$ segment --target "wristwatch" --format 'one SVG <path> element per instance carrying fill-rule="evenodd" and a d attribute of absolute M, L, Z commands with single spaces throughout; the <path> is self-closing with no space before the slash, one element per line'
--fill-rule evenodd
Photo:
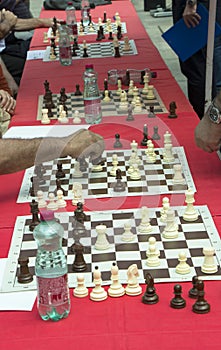
<path fill-rule="evenodd" d="M 221 112 L 217 106 L 216 107 L 213 100 L 208 108 L 207 113 L 209 117 L 209 118 L 212 122 L 216 124 L 220 124 L 221 122 Z"/>

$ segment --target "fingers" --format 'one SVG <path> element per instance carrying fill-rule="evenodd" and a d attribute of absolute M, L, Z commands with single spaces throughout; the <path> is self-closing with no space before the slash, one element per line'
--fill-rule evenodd
<path fill-rule="evenodd" d="M 201 17 L 197 14 L 199 13 L 193 13 L 195 14 L 191 14 L 183 16 L 184 21 L 186 25 L 188 28 L 195 27 L 199 24 Z"/>
<path fill-rule="evenodd" d="M 6 91 L 2 90 L 0 91 L 1 101 L 0 106 L 6 111 L 10 113 L 13 113 L 14 110 L 16 105 L 16 101 L 14 100 L 12 96 L 9 95 Z"/>

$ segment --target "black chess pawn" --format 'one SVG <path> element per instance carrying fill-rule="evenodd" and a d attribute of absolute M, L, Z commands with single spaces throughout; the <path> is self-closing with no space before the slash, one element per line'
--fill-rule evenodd
<path fill-rule="evenodd" d="M 148 125 L 144 124 L 143 131 L 143 138 L 141 142 L 142 147 L 143 146 L 147 146 L 148 136 L 148 131 L 147 126 Z"/>
<path fill-rule="evenodd" d="M 103 18 L 102 22 L 105 23 L 107 23 L 107 16 L 106 11 L 104 11 Z"/>
<path fill-rule="evenodd" d="M 101 32 L 99 28 L 97 31 L 97 34 L 96 41 L 101 41 L 102 39 Z"/>
<path fill-rule="evenodd" d="M 122 144 L 120 140 L 120 136 L 117 132 L 117 134 L 115 134 L 115 142 L 113 146 L 115 148 L 122 148 Z"/>
<path fill-rule="evenodd" d="M 175 297 L 170 301 L 170 306 L 175 309 L 180 309 L 185 307 L 186 306 L 186 302 L 183 298 L 181 294 L 182 294 L 182 289 L 181 285 L 178 284 L 174 286 L 174 293 Z"/>
<path fill-rule="evenodd" d="M 84 58 L 89 57 L 87 51 L 87 47 L 84 47 L 83 50 L 83 56 Z"/>
<path fill-rule="evenodd" d="M 122 34 L 122 29 L 120 25 L 118 25 L 117 28 L 117 39 L 120 40 L 121 39 L 123 35 Z"/>
<path fill-rule="evenodd" d="M 40 220 L 38 216 L 39 211 L 38 206 L 38 202 L 33 199 L 32 198 L 32 202 L 30 204 L 30 211 L 32 215 L 32 217 L 31 221 L 29 225 L 29 229 L 32 233 L 34 229 L 40 222 Z"/>
<path fill-rule="evenodd" d="M 72 49 L 72 57 L 77 57 L 77 54 L 76 49 L 73 44 Z"/>
<path fill-rule="evenodd" d="M 148 118 L 155 118 L 156 116 L 154 111 L 154 107 L 152 104 L 149 108 Z"/>
<path fill-rule="evenodd" d="M 101 25 L 99 29 L 100 29 L 100 35 L 102 39 L 105 39 L 104 30 L 103 26 Z"/>
<path fill-rule="evenodd" d="M 156 304 L 159 300 L 159 298 L 156 292 L 154 285 L 154 281 L 152 276 L 150 275 L 152 274 L 147 273 L 146 276 L 145 281 L 147 285 L 146 291 L 142 297 L 142 302 L 145 304 Z"/>
<path fill-rule="evenodd" d="M 160 140 L 160 136 L 158 132 L 158 126 L 155 126 L 153 127 L 154 131 L 152 138 L 152 140 Z"/>
<path fill-rule="evenodd" d="M 204 290 L 204 283 L 202 280 L 198 280 L 196 284 L 196 285 L 198 292 L 197 300 L 196 301 L 192 307 L 192 311 L 199 314 L 204 314 L 209 312 L 210 310 L 210 305 L 204 298 L 205 293 Z"/>
<path fill-rule="evenodd" d="M 48 111 L 47 115 L 48 113 L 48 117 L 49 119 L 53 118 L 54 115 L 52 109 L 51 105 L 48 105 L 46 102 L 45 107 L 46 107 Z"/>
<path fill-rule="evenodd" d="M 114 57 L 117 58 L 121 57 L 120 53 L 120 49 L 119 46 L 115 46 L 114 48 L 115 52 Z"/>
<path fill-rule="evenodd" d="M 76 50 L 79 50 L 79 47 L 77 38 L 74 38 L 73 48 Z"/>
<path fill-rule="evenodd" d="M 75 257 L 74 261 L 72 265 L 72 270 L 75 272 L 82 272 L 86 270 L 87 268 L 87 267 L 86 263 L 84 259 L 83 252 L 84 248 L 82 244 L 78 243 L 74 243 L 72 247 L 73 252 L 75 253 Z"/>
<path fill-rule="evenodd" d="M 57 170 L 55 176 L 57 179 L 60 179 L 65 177 L 66 176 L 64 170 L 63 172 L 63 167 L 62 162 L 58 161 L 57 166 Z"/>
<path fill-rule="evenodd" d="M 176 110 L 177 108 L 176 103 L 177 102 L 173 101 L 171 103 L 170 101 L 169 108 L 169 113 L 168 118 L 173 118 L 171 119 L 176 118 L 177 118 Z"/>
<path fill-rule="evenodd" d="M 193 276 L 192 280 L 192 284 L 193 286 L 189 291 L 188 295 L 190 298 L 197 299 L 198 295 L 197 283 L 198 281 L 198 276 Z"/>
<path fill-rule="evenodd" d="M 109 31 L 108 41 L 109 40 L 113 40 L 114 38 L 113 39 L 113 35 L 112 31 Z"/>
<path fill-rule="evenodd" d="M 116 178 L 117 182 L 114 184 L 113 188 L 114 192 L 124 192 L 126 188 L 126 186 L 124 182 L 122 182 L 122 173 L 120 169 L 117 169 L 116 172 Z"/>
<path fill-rule="evenodd" d="M 128 114 L 126 120 L 127 121 L 133 121 L 134 120 L 133 113 L 133 108 L 131 104 L 130 104 L 128 108 Z"/>
<path fill-rule="evenodd" d="M 144 83 L 144 77 L 146 73 L 143 69 L 141 72 L 141 79 L 140 84 L 143 85 Z"/>
<path fill-rule="evenodd" d="M 82 92 L 80 90 L 80 85 L 78 84 L 76 84 L 76 90 L 74 94 L 76 96 L 82 96 Z"/>
<path fill-rule="evenodd" d="M 33 275 L 30 273 L 28 265 L 29 261 L 28 257 L 19 257 L 18 260 L 18 264 L 20 265 L 20 269 L 17 277 L 18 281 L 18 283 L 24 284 L 29 283 L 33 281 Z"/>

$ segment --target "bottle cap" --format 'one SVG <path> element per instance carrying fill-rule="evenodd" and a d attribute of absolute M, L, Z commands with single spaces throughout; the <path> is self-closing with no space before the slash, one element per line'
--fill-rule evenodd
<path fill-rule="evenodd" d="M 40 212 L 40 220 L 42 221 L 46 221 L 53 220 L 54 218 L 54 212 L 50 210 L 43 210 L 41 211 Z"/>
<path fill-rule="evenodd" d="M 73 3 L 74 2 L 70 1 L 66 4 L 71 5 L 73 5 Z"/>
<path fill-rule="evenodd" d="M 94 67 L 94 65 L 92 64 L 87 64 L 86 66 L 85 64 L 85 69 L 93 69 Z"/>

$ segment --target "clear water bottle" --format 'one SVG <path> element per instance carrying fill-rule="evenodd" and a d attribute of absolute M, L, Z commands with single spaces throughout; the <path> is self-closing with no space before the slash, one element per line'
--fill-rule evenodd
<path fill-rule="evenodd" d="M 73 38 L 77 38 L 78 34 L 77 23 L 75 11 L 75 7 L 74 7 L 72 2 L 68 2 L 67 6 L 65 10 L 66 14 L 66 25 L 68 26 L 69 30 L 70 33 Z"/>
<path fill-rule="evenodd" d="M 59 58 L 61 65 L 66 66 L 68 66 L 72 64 L 72 59 L 71 46 L 69 32 L 68 27 L 64 25 L 61 25 L 59 28 Z"/>
<path fill-rule="evenodd" d="M 35 270 L 37 282 L 37 305 L 39 313 L 42 319 L 46 321 L 48 320 L 57 321 L 68 316 L 70 309 L 70 300 L 67 275 L 67 263 L 65 255 L 62 248 L 62 239 L 64 232 L 63 227 L 55 220 L 53 211 L 42 211 L 41 216 L 41 221 L 39 225 L 35 227 L 33 234 L 38 246 L 35 266 Z"/>
<path fill-rule="evenodd" d="M 90 21 L 89 17 L 90 11 L 90 5 L 88 0 L 82 0 L 81 3 L 81 18 L 83 25 L 84 26 L 88 26 Z"/>
<path fill-rule="evenodd" d="M 87 124 L 96 124 L 100 123 L 102 119 L 101 102 L 101 97 L 97 82 L 97 74 L 94 70 L 92 63 L 91 65 L 86 65 L 85 67 L 85 71 L 83 76 L 84 84 L 84 91 L 83 96 L 84 100 L 84 104 L 85 120 Z"/>

